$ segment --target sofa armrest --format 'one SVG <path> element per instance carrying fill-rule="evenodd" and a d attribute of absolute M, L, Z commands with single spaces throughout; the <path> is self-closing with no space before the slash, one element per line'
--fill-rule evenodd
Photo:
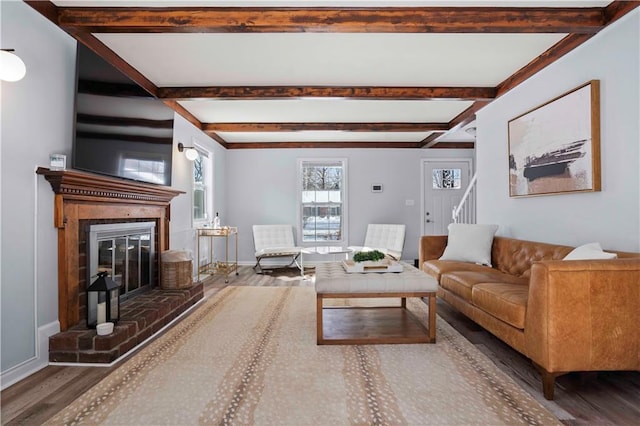
<path fill-rule="evenodd" d="M 448 236 L 444 235 L 439 235 L 435 236 L 431 235 L 426 235 L 420 237 L 419 256 L 419 268 L 422 269 L 422 266 L 425 261 L 437 259 L 441 257 L 447 245 Z"/>
<path fill-rule="evenodd" d="M 640 307 L 640 257 L 626 259 L 561 261 L 541 261 L 532 265 L 525 325 L 525 340 L 527 355 L 530 359 L 550 373 L 557 373 L 573 371 L 624 370 L 640 370 L 640 334 L 637 324 Z"/>

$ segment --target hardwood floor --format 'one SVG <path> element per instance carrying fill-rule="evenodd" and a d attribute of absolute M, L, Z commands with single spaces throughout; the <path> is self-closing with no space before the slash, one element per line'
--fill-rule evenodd
<path fill-rule="evenodd" d="M 528 360 L 439 299 L 437 306 L 438 314 L 486 355 L 503 371 L 567 425 L 640 425 L 640 372 L 611 372 L 570 374 L 557 379 L 554 401 L 547 401 L 542 396 L 540 379 L 538 373 Z M 110 368 L 49 366 L 6 389 L 0 395 L 1 421 L 3 425 L 38 425 L 43 423 L 111 372 L 118 368 L 122 363 Z M 229 276 L 229 285 L 290 286 L 313 286 L 313 280 L 301 281 L 294 271 L 289 272 L 275 271 L 271 274 L 256 275 L 250 266 L 240 266 L 239 276 Z M 205 297 L 209 297 L 226 286 L 223 276 L 205 279 Z"/>
<path fill-rule="evenodd" d="M 558 377 L 556 381 L 555 396 L 553 401 L 545 400 L 542 394 L 542 387 L 539 374 L 528 359 L 489 333 L 442 300 L 438 300 L 437 313 L 472 343 L 525 390 L 562 421 L 565 425 L 640 425 L 640 372 L 619 372 L 573 373 Z"/>

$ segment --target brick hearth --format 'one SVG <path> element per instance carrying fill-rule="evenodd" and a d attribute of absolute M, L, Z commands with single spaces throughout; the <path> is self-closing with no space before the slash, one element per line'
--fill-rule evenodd
<path fill-rule="evenodd" d="M 131 350 L 158 331 L 163 327 L 204 297 L 203 283 L 199 282 L 187 289 L 173 290 L 165 290 L 157 288 L 137 296 L 121 304 L 121 317 L 112 334 L 104 336 L 97 336 L 95 329 L 87 329 L 84 323 L 79 324 L 67 330 L 50 337 L 49 342 L 49 362 L 110 363 Z"/>

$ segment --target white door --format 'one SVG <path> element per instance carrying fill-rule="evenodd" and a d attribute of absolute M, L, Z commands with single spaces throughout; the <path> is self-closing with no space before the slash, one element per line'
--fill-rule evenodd
<path fill-rule="evenodd" d="M 471 159 L 449 160 L 440 160 L 430 159 L 423 162 L 423 189 L 424 187 L 422 216 L 423 222 L 423 235 L 444 235 L 448 233 L 447 227 L 452 221 L 452 209 L 458 205 L 469 183 L 471 176 Z"/>

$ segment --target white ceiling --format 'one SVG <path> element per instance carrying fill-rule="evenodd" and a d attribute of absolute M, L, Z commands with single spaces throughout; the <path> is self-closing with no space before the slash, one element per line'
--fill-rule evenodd
<path fill-rule="evenodd" d="M 567 34 L 412 34 L 260 33 L 236 34 L 97 34 L 98 38 L 157 85 L 162 86 L 290 85 L 387 86 L 495 86 L 562 39 Z"/>
<path fill-rule="evenodd" d="M 495 87 L 566 36 L 558 33 L 494 34 L 382 33 L 96 33 L 93 35 L 158 87 L 275 86 L 377 86 L 403 87 L 410 86 Z M 472 100 L 362 100 L 334 98 L 312 99 L 289 98 L 285 99 L 252 100 L 204 99 L 178 101 L 181 105 L 202 123 L 254 123 L 285 122 L 289 123 L 356 122 L 447 123 L 471 106 Z M 266 1 L 90 1 L 54 0 L 57 6 L 141 6 L 148 7 L 231 6 L 238 7 L 261 6 L 393 7 L 414 6 L 605 7 L 610 1 L 356 1 Z M 388 132 L 298 131 L 294 132 L 216 132 L 227 142 L 280 142 L 355 141 L 420 142 L 432 132 Z M 446 140 L 458 142 L 474 141 L 472 134 L 460 130 L 445 136 Z"/>
<path fill-rule="evenodd" d="M 471 105 L 472 101 L 451 101 L 447 100 L 433 101 L 403 100 L 363 100 L 326 98 L 307 99 L 269 100 L 231 100 L 179 101 L 184 106 L 203 122 L 295 122 L 424 122 L 448 122 L 452 116 L 459 114 Z"/>

